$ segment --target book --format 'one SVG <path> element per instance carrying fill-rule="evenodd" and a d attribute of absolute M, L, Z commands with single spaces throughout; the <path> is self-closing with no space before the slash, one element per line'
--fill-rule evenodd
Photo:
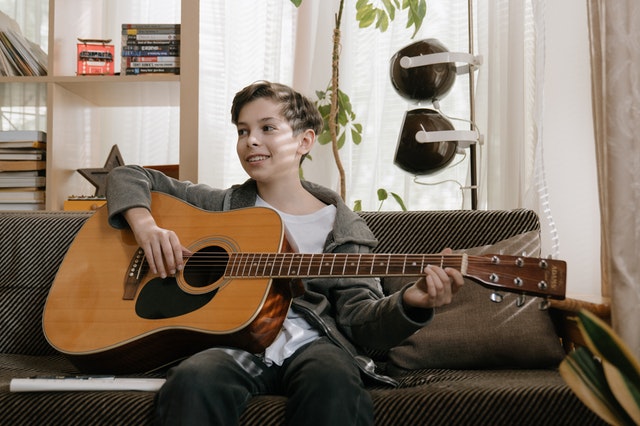
<path fill-rule="evenodd" d="M 0 160 L 0 172 L 7 171 L 15 171 L 42 170 L 46 169 L 46 161 L 42 160 L 28 160 L 22 161 L 4 160 Z"/>
<path fill-rule="evenodd" d="M 42 150 L 46 150 L 46 143 L 39 141 L 15 141 L 11 142 L 0 142 L 0 148 L 12 148 L 20 149 L 29 148 Z"/>
<path fill-rule="evenodd" d="M 40 188 L 2 188 L 0 191 L 0 203 L 41 203 L 45 201 L 45 191 Z"/>
<path fill-rule="evenodd" d="M 0 211 L 4 210 L 5 211 L 32 211 L 45 210 L 47 206 L 43 203 L 0 203 Z"/>
<path fill-rule="evenodd" d="M 177 23 L 143 23 L 145 24 L 137 23 L 125 23 L 121 25 L 122 30 L 125 31 L 134 29 L 141 30 L 169 29 L 175 30 L 179 32 L 180 30 L 181 24 Z"/>
<path fill-rule="evenodd" d="M 167 73 L 180 74 L 180 68 L 178 67 L 165 68 L 161 67 L 153 67 L 139 68 L 141 67 L 131 68 L 127 67 L 125 70 L 125 75 L 135 75 L 149 73 Z"/>
<path fill-rule="evenodd" d="M 5 173 L 0 173 L 0 188 L 9 188 L 32 187 L 44 187 L 46 184 L 46 176 L 14 176 L 5 176 L 4 177 Z"/>
<path fill-rule="evenodd" d="M 9 29 L 0 32 L 0 57 L 2 57 L 1 64 L 1 75 L 16 76 L 38 76 L 47 74 L 46 61 L 46 53 L 36 44 L 29 41 L 18 31 L 14 31 Z"/>
<path fill-rule="evenodd" d="M 179 61 L 164 61 L 160 62 L 144 61 L 126 61 L 126 68 L 179 68 L 180 64 Z"/>
<path fill-rule="evenodd" d="M 8 147 L 3 143 L 8 142 L 46 142 L 46 133 L 42 131 L 36 130 L 7 130 L 3 131 L 0 131 L 0 147 Z"/>
<path fill-rule="evenodd" d="M 2 148 L 2 144 L 0 144 L 0 160 L 43 160 L 45 157 L 45 151 L 43 150 L 28 149 L 12 148 Z"/>
<path fill-rule="evenodd" d="M 11 378 L 9 390 L 12 392 L 31 392 L 54 391 L 139 391 L 156 392 L 164 383 L 166 379 L 156 378 L 129 378 L 98 376 L 62 376 L 40 377 L 39 376 L 26 378 Z"/>
<path fill-rule="evenodd" d="M 168 33 L 166 34 L 126 34 L 122 35 L 123 46 L 124 45 L 131 41 L 157 41 L 180 40 L 180 34 Z"/>
<path fill-rule="evenodd" d="M 126 45 L 122 47 L 121 56 L 123 57 L 154 57 L 159 56 L 163 57 L 168 56 L 179 56 L 179 46 L 159 45 L 150 44 L 152 45 Z"/>

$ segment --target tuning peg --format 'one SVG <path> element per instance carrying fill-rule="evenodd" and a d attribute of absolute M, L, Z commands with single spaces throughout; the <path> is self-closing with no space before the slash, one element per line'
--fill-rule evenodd
<path fill-rule="evenodd" d="M 548 310 L 550 306 L 550 304 L 549 300 L 545 298 L 545 299 L 540 300 L 538 307 L 540 311 Z"/>
<path fill-rule="evenodd" d="M 526 300 L 526 296 L 523 294 L 521 294 L 517 296 L 516 301 L 516 305 L 517 307 L 521 307 L 525 305 Z"/>
<path fill-rule="evenodd" d="M 492 292 L 490 296 L 490 300 L 495 303 L 500 303 L 503 301 L 504 297 L 503 295 L 497 292 Z"/>

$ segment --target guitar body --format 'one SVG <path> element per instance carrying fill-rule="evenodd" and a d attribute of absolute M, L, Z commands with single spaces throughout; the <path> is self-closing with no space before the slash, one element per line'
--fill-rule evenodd
<path fill-rule="evenodd" d="M 131 230 L 116 230 L 109 225 L 107 208 L 103 207 L 87 220 L 70 247 L 53 283 L 44 310 L 43 321 L 44 335 L 54 348 L 67 355 L 76 366 L 86 372 L 119 374 L 152 370 L 215 345 L 228 345 L 259 353 L 274 340 L 289 309 L 292 295 L 289 280 L 265 278 L 230 280 L 223 276 L 225 264 L 209 270 L 206 276 L 191 273 L 196 256 L 187 259 L 184 272 L 164 279 L 138 267 L 139 281 L 127 284 L 128 272 L 138 264 L 135 260 L 139 249 Z M 225 212 L 206 212 L 167 195 L 152 193 L 152 212 L 159 226 L 176 232 L 182 244 L 194 253 L 212 250 L 216 253 L 251 252 L 279 252 L 284 243 L 283 225 L 277 213 L 269 209 L 255 208 Z"/>

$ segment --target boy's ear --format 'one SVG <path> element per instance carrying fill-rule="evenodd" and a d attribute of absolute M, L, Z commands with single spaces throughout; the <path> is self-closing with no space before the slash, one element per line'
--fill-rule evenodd
<path fill-rule="evenodd" d="M 307 129 L 301 133 L 300 138 L 301 136 L 299 149 L 302 154 L 306 154 L 310 152 L 315 142 L 316 138 L 315 132 L 311 129 Z"/>

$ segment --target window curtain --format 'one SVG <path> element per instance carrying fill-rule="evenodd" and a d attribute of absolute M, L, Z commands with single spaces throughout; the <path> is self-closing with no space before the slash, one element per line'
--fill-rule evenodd
<path fill-rule="evenodd" d="M 413 28 L 405 29 L 406 15 L 401 11 L 385 33 L 371 28 L 358 28 L 353 2 L 346 2 L 342 24 L 340 86 L 350 97 L 357 120 L 364 128 L 363 140 L 359 146 L 348 141 L 340 152 L 347 174 L 347 203 L 360 199 L 364 209 L 378 209 L 377 189 L 382 188 L 399 194 L 409 209 L 453 209 L 470 207 L 469 149 L 459 154 L 449 167 L 435 174 L 412 176 L 393 164 L 399 131 L 406 111 L 419 107 L 432 108 L 430 103 L 419 104 L 409 102 L 396 93 L 389 78 L 390 59 L 402 47 L 421 39 L 436 38 L 452 52 L 469 52 L 469 2 L 473 18 L 474 55 L 482 55 L 484 61 L 475 74 L 476 124 L 485 141 L 478 149 L 478 208 L 506 208 L 527 207 L 540 209 L 540 196 L 544 189 L 542 153 L 538 148 L 541 120 L 541 92 L 535 82 L 543 77 L 543 69 L 536 69 L 536 55 L 544 55 L 543 30 L 535 18 L 544 14 L 543 6 L 534 11 L 533 1 L 521 0 L 429 0 L 427 4 L 427 15 L 422 27 L 412 40 Z M 321 9 L 317 0 L 304 0 L 300 9 L 297 42 L 300 46 L 296 59 L 294 77 L 297 87 L 309 93 L 327 88 L 330 77 L 331 34 L 336 10 L 326 7 Z M 468 74 L 459 74 L 450 93 L 440 101 L 441 112 L 451 118 L 456 129 L 466 130 L 470 124 L 461 120 L 470 119 L 470 95 Z M 337 189 L 337 177 L 329 146 L 317 146 L 313 153 L 313 160 L 304 165 L 305 177 Z M 384 209 L 392 210 L 401 208 L 392 201 L 385 201 Z"/>
<path fill-rule="evenodd" d="M 623 0 L 615 2 L 600 0 L 588 0 L 588 6 L 591 52 L 593 110 L 601 217 L 601 251 L 603 295 L 612 297 L 612 325 L 636 355 L 640 357 L 640 334 L 637 320 L 640 316 L 640 266 L 637 259 L 640 242 L 640 219 L 637 213 L 640 209 L 640 147 L 638 143 L 640 108 L 640 76 L 637 71 L 637 66 L 640 62 L 640 50 L 638 44 L 640 37 L 640 4 L 634 0 Z"/>
<path fill-rule="evenodd" d="M 297 22 L 297 8 L 288 0 L 226 0 L 212 2 L 200 1 L 200 74 L 199 163 L 199 181 L 222 188 L 243 182 L 248 177 L 240 166 L 236 153 L 237 132 L 231 123 L 230 109 L 233 96 L 245 86 L 257 80 L 271 80 L 291 85 L 293 81 L 295 34 Z"/>

